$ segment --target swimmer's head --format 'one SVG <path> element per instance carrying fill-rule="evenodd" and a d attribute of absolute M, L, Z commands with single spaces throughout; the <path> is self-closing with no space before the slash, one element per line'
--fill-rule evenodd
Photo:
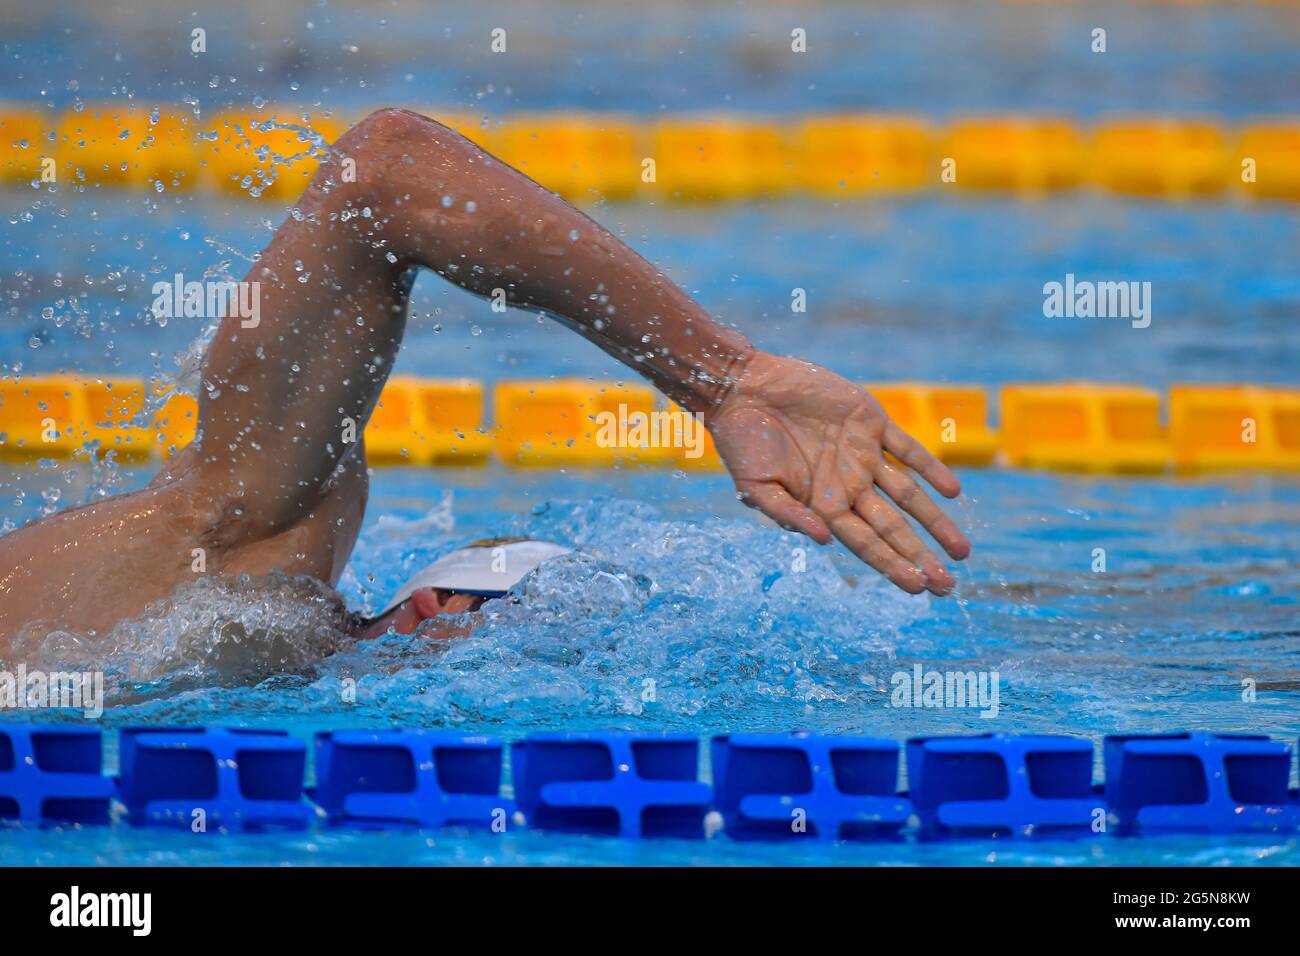
<path fill-rule="evenodd" d="M 441 558 L 420 571 L 398 589 L 389 603 L 377 617 L 360 624 L 359 637 L 375 637 L 391 629 L 402 634 L 410 634 L 424 621 L 437 616 L 477 610 L 487 601 L 504 595 L 520 580 L 547 560 L 569 553 L 571 549 L 555 544 L 523 538 L 498 538 L 476 541 Z"/>

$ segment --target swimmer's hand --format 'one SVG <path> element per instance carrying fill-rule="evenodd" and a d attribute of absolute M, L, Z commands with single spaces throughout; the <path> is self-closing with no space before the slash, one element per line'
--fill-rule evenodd
<path fill-rule="evenodd" d="M 970 542 L 919 485 L 910 471 L 886 460 L 884 450 L 923 477 L 935 489 L 950 499 L 960 493 L 960 483 L 950 470 L 890 420 L 877 400 L 861 387 L 812 363 L 756 352 L 749 356 L 721 402 L 705 421 L 745 503 L 756 508 L 786 528 L 802 532 L 821 544 L 830 544 L 833 535 L 862 560 L 907 592 L 947 594 L 955 583 L 951 574 L 925 545 L 897 509 L 911 514 L 953 559 L 962 560 L 970 553 Z"/>

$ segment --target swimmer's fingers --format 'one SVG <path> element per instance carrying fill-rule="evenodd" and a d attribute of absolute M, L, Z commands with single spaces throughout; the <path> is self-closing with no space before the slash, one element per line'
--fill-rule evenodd
<path fill-rule="evenodd" d="M 953 559 L 962 560 L 970 553 L 970 542 L 955 524 L 929 497 L 910 474 L 885 462 L 876 470 L 875 483 L 902 509 L 913 516 Z"/>
<path fill-rule="evenodd" d="M 901 589 L 914 594 L 920 593 L 926 589 L 926 578 L 922 571 L 895 550 L 884 540 L 858 515 L 852 511 L 846 511 L 832 519 L 831 528 L 836 536 L 850 551 Z"/>
<path fill-rule="evenodd" d="M 855 511 L 892 549 L 922 571 L 929 589 L 938 595 L 947 594 L 956 583 L 950 573 L 926 546 L 897 509 L 873 489 L 860 494 L 854 504 Z"/>
<path fill-rule="evenodd" d="M 929 484 L 946 497 L 952 498 L 960 494 L 961 489 L 959 481 L 949 468 L 940 461 L 914 438 L 906 433 L 891 421 L 886 427 L 884 438 L 884 448 L 905 465 L 922 475 Z"/>
<path fill-rule="evenodd" d="M 831 532 L 825 521 L 810 509 L 795 499 L 777 482 L 767 481 L 737 480 L 736 486 L 740 499 L 747 505 L 757 509 L 788 530 L 804 533 L 820 544 L 830 544 Z"/>

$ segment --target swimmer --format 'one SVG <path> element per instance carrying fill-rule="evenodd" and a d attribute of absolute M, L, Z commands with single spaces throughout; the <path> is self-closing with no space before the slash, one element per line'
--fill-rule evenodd
<path fill-rule="evenodd" d="M 414 275 L 422 266 L 481 297 L 504 293 L 508 303 L 555 317 L 640 373 L 686 410 L 701 413 L 742 500 L 781 525 L 827 545 L 834 539 L 906 592 L 948 594 L 955 579 L 900 513 L 910 514 L 953 560 L 967 557 L 970 542 L 918 484 L 917 475 L 948 498 L 961 490 L 950 470 L 888 419 L 877 400 L 853 383 L 817 365 L 756 350 L 740 333 L 719 324 L 658 269 L 574 207 L 439 123 L 409 111 L 384 108 L 344 133 L 245 278 L 260 283 L 260 324 L 244 329 L 237 314 L 223 319 L 206 353 L 196 438 L 139 491 L 64 510 L 0 537 L 0 657 L 19 634 L 39 626 L 99 636 L 192 579 L 196 549 L 202 549 L 206 574 L 303 574 L 335 586 L 354 546 L 366 506 L 368 482 L 364 441 L 343 442 L 344 418 L 362 434 L 401 345 Z M 424 585 L 379 619 L 399 625 L 470 607 L 478 597 Z"/>
<path fill-rule="evenodd" d="M 436 617 L 478 610 L 488 600 L 504 597 L 515 584 L 546 561 L 570 553 L 572 549 L 552 543 L 522 538 L 501 538 L 474 542 L 437 560 L 415 575 L 395 593 L 387 606 L 373 619 L 355 618 L 350 629 L 360 639 L 369 639 L 392 631 L 399 634 L 412 634 L 421 624 Z M 437 634 L 441 637 L 458 636 L 458 632 L 443 627 Z"/>

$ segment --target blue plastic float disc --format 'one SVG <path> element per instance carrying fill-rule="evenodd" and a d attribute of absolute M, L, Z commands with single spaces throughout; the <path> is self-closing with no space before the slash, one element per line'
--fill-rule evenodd
<path fill-rule="evenodd" d="M 94 728 L 16 724 L 0 726 L 0 818 L 36 825 L 71 823 L 108 823 L 110 801 L 114 793 L 113 781 L 102 775 L 102 743 L 100 730 Z"/>
<path fill-rule="evenodd" d="M 318 783 L 314 798 L 334 822 L 366 827 L 402 825 L 432 827 L 453 825 L 505 830 L 512 809 L 511 803 L 500 796 L 504 744 L 494 738 L 421 731 L 382 731 L 339 731 L 316 734 L 316 771 Z"/>
<path fill-rule="evenodd" d="M 516 799 L 530 826 L 544 829 L 612 835 L 702 837 L 711 797 L 710 787 L 698 780 L 699 740 L 688 735 L 606 732 L 533 735 L 512 747 L 512 767 Z"/>
<path fill-rule="evenodd" d="M 797 733 L 789 734 L 747 734 L 715 737 L 712 746 L 715 803 L 725 818 L 727 834 L 742 839 L 818 836 L 830 839 L 857 839 L 894 834 L 905 824 L 912 811 L 909 802 L 897 794 L 899 747 L 896 741 L 865 737 L 835 737 Z"/>
<path fill-rule="evenodd" d="M 215 727 L 133 728 L 121 730 L 121 795 L 134 823 L 179 826 L 202 832 L 217 828 L 240 829 L 305 825 L 314 812 L 303 799 L 305 744 L 282 731 L 236 730 Z"/>

